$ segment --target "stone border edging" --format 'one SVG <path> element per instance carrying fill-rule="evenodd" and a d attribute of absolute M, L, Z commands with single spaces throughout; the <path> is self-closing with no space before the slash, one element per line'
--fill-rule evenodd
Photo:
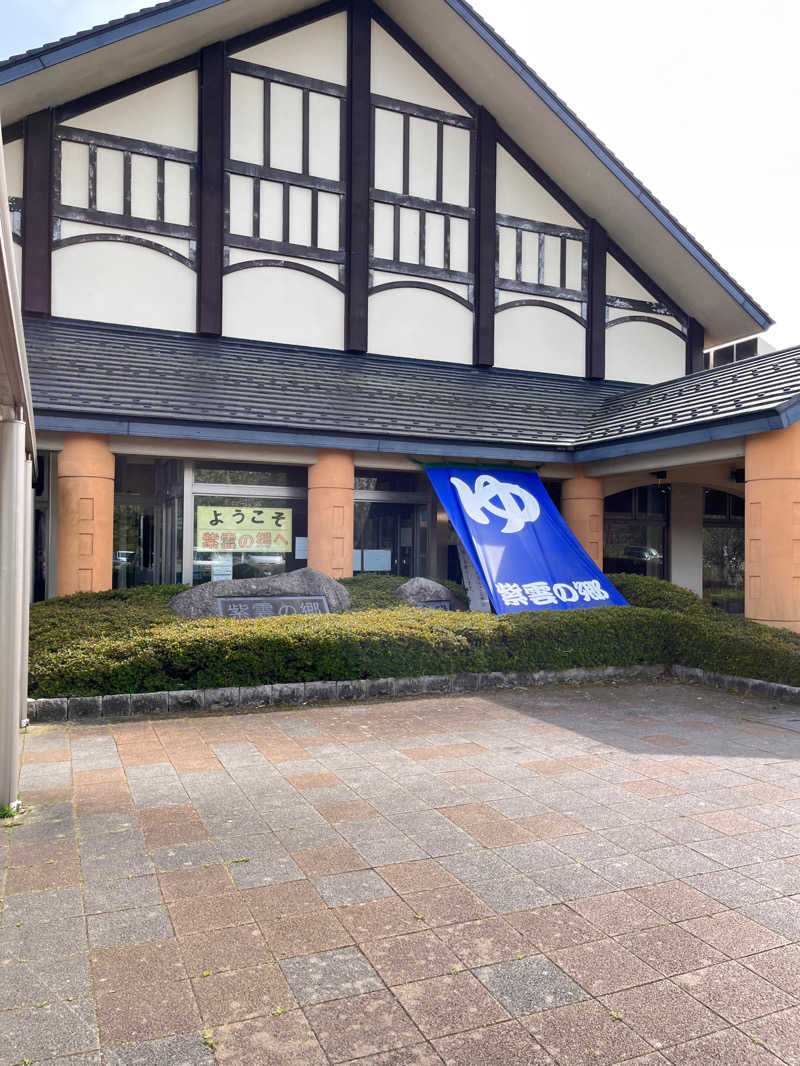
<path fill-rule="evenodd" d="M 717 673 L 699 668 L 673 665 L 671 669 L 672 674 L 681 681 L 697 682 L 711 686 L 789 703 L 800 703 L 800 688 L 782 684 L 755 679 Z"/>
<path fill-rule="evenodd" d="M 530 673 L 482 673 L 336 681 L 321 681 L 199 690 L 28 700 L 28 717 L 31 722 L 75 720 L 86 717 L 119 718 L 143 715 L 160 715 L 210 711 L 241 710 L 277 706 L 286 706 L 419 695 L 465 693 L 488 689 L 616 680 L 652 679 L 670 671 L 665 665 L 641 665 L 631 667 L 575 668 L 560 670 L 546 670 Z"/>
<path fill-rule="evenodd" d="M 489 689 L 584 683 L 597 681 L 651 679 L 668 673 L 682 681 L 701 683 L 746 694 L 800 704 L 800 688 L 761 680 L 732 676 L 680 665 L 642 665 L 631 667 L 576 668 L 525 673 L 482 673 L 336 681 L 321 681 L 199 690 L 28 700 L 29 721 L 67 721 L 86 717 L 107 718 L 234 710 L 375 699 L 420 695 L 466 693 Z"/>

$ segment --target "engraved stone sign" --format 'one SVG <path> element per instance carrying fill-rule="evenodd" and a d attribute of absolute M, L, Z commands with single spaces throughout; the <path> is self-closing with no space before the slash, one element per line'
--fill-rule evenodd
<path fill-rule="evenodd" d="M 234 597 L 217 597 L 218 613 L 223 617 L 248 619 L 294 615 L 329 614 L 328 600 L 323 596 L 295 596 L 289 595 L 260 597 L 256 596 Z"/>

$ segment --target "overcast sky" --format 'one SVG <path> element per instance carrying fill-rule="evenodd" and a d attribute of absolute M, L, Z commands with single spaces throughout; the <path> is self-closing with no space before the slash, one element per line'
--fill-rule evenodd
<path fill-rule="evenodd" d="M 478 10 L 583 120 L 777 321 L 767 338 L 778 347 L 800 345 L 800 213 L 796 210 L 800 175 L 800 69 L 795 52 L 800 35 L 800 4 L 795 0 L 591 0 L 573 0 L 568 4 L 546 4 L 539 0 L 471 0 Z M 3 22 L 0 49 L 6 56 L 136 10 L 136 0 L 2 0 Z"/>

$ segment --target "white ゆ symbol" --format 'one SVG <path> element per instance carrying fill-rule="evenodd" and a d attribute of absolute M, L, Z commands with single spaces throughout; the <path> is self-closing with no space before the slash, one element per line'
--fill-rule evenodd
<path fill-rule="evenodd" d="M 489 520 L 484 511 L 506 520 L 501 533 L 517 533 L 529 522 L 534 523 L 540 516 L 540 507 L 536 499 L 527 491 L 518 485 L 501 482 L 491 475 L 484 474 L 477 476 L 473 490 L 461 479 L 454 477 L 449 479 L 457 491 L 462 505 L 470 518 L 481 524 L 488 524 Z M 500 505 L 493 503 L 497 499 Z"/>

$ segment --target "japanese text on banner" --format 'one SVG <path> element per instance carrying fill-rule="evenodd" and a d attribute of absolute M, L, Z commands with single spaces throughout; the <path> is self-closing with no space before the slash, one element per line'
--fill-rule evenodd
<path fill-rule="evenodd" d="M 292 551 L 292 510 L 288 508 L 272 508 L 249 506 L 198 506 L 196 510 L 196 528 L 197 550 L 219 552 L 288 553 Z"/>

